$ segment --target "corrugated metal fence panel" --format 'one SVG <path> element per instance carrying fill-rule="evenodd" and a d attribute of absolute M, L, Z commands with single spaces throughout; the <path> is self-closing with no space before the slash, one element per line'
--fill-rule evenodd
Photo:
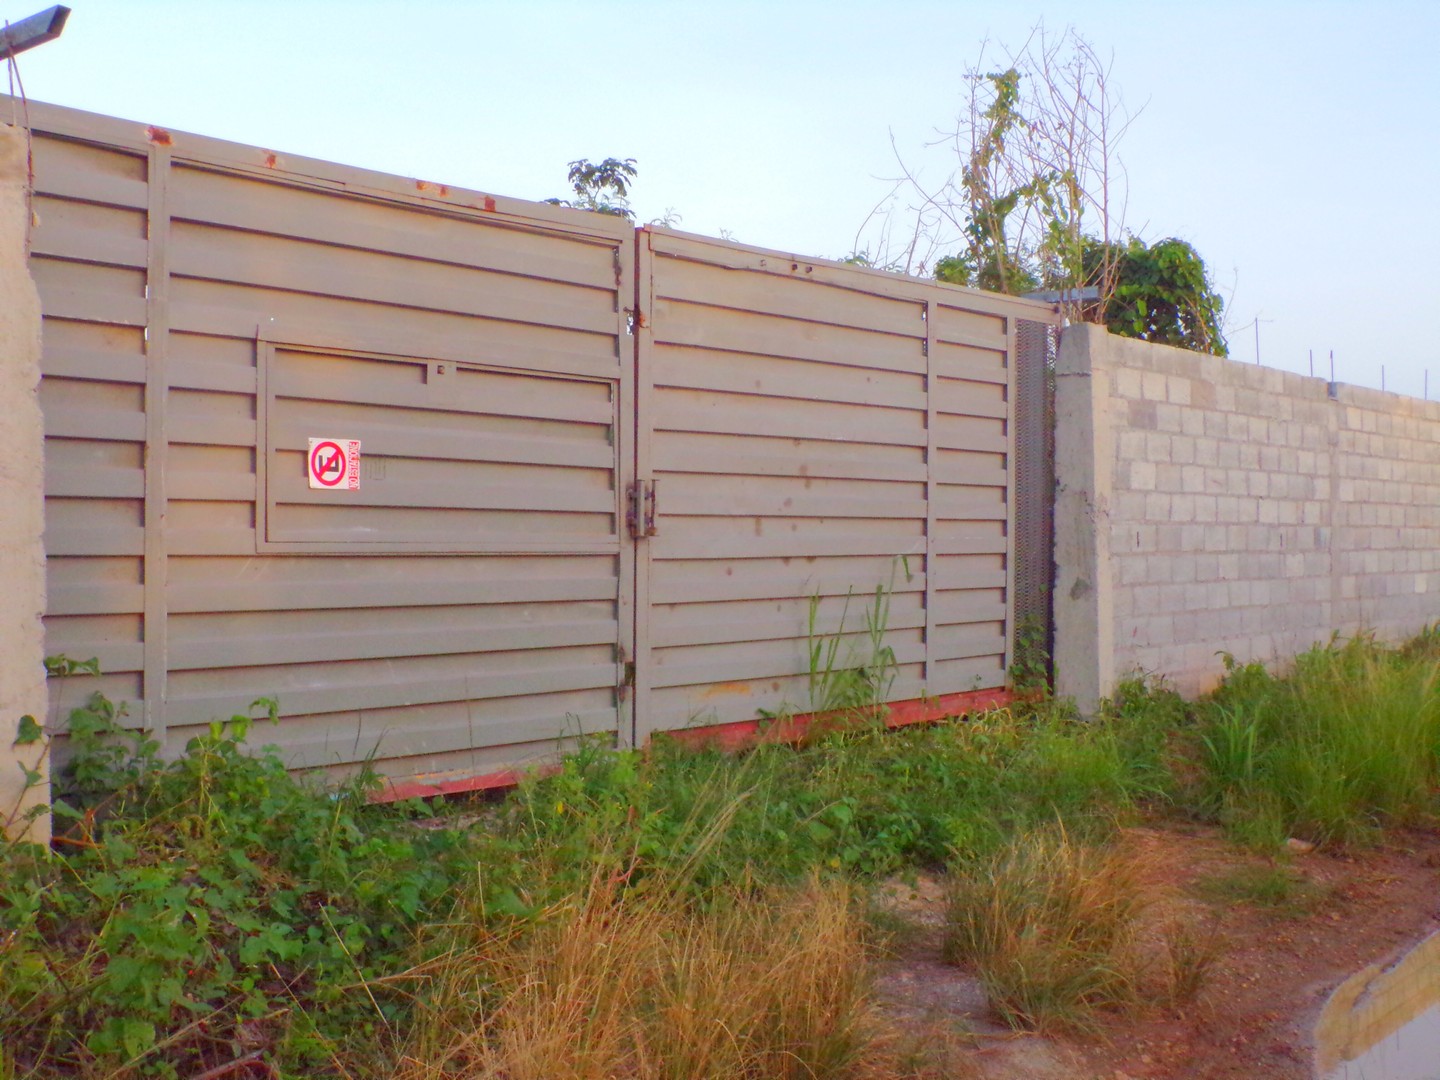
<path fill-rule="evenodd" d="M 640 422 L 637 475 L 655 482 L 658 532 L 643 543 L 637 573 L 638 664 L 637 715 L 644 730 L 755 719 L 757 712 L 810 709 L 810 605 L 819 637 L 845 632 L 838 663 L 850 667 L 867 659 L 866 611 L 878 587 L 890 595 L 885 639 L 899 662 L 891 700 L 1003 685 L 1008 661 L 1012 492 L 1011 414 L 1014 314 L 1047 317 L 1042 306 L 660 230 L 641 235 Z"/>
<path fill-rule="evenodd" d="M 976 311 L 952 305 L 965 302 L 941 295 L 932 299 L 935 314 L 931 392 L 935 425 L 931 462 L 933 525 L 930 550 L 934 562 L 928 692 L 937 694 L 1004 686 L 1009 662 L 1013 561 L 1010 548 L 1014 487 L 1012 439 L 1013 365 L 1012 318 L 994 311 Z"/>
<path fill-rule="evenodd" d="M 51 650 L 101 658 L 114 697 L 147 701 L 147 716 L 175 750 L 202 724 L 275 694 L 285 720 L 263 734 L 297 767 L 348 767 L 371 756 L 394 777 L 485 773 L 552 750 L 563 736 L 630 728 L 615 694 L 620 650 L 630 648 L 633 549 L 620 538 L 620 494 L 629 478 L 633 381 L 624 311 L 634 290 L 632 234 L 625 222 L 559 211 L 34 105 L 40 197 L 68 207 L 37 233 L 35 266 L 46 307 L 46 404 L 51 472 Z M 364 458 L 359 492 L 310 492 L 302 455 L 309 437 L 360 438 Z"/>
<path fill-rule="evenodd" d="M 31 270 L 40 291 L 46 319 L 41 396 L 46 428 L 46 543 L 48 558 L 47 653 L 99 659 L 105 675 L 79 689 L 65 688 L 55 695 L 62 709 L 78 704 L 93 688 L 132 705 L 132 722 L 143 718 L 144 529 L 146 414 L 147 153 L 37 137 L 32 146 L 37 179 L 33 207 L 38 223 L 32 235 Z"/>

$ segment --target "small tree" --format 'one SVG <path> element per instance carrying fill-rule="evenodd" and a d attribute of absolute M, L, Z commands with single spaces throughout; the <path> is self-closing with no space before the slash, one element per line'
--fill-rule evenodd
<path fill-rule="evenodd" d="M 1170 239 L 1150 247 L 1124 233 L 1125 176 L 1115 148 L 1133 120 L 1111 85 L 1110 64 L 1075 30 L 1048 36 L 1042 25 L 998 70 L 975 67 L 966 73 L 971 88 L 968 107 L 942 141 L 953 148 L 958 164 L 939 185 L 928 185 L 896 153 L 902 172 L 888 202 L 905 197 L 911 217 L 903 249 L 890 253 L 894 212 L 872 214 L 863 231 L 879 218 L 881 255 L 867 256 L 871 264 L 918 274 L 929 268 L 939 280 L 1013 294 L 1043 289 L 1077 294 L 1065 301 L 1069 318 L 1105 321 L 1115 332 L 1224 353 L 1219 326 L 1220 302 L 1193 247 Z M 1078 293 L 1094 289 L 1100 303 L 1080 301 Z M 1166 303 L 1175 316 L 1166 322 Z M 1127 292 L 1121 297 L 1122 269 Z"/>
<path fill-rule="evenodd" d="M 610 157 L 597 164 L 582 158 L 569 163 L 568 180 L 574 192 L 574 199 L 549 198 L 544 201 L 550 204 L 617 216 L 633 221 L 635 215 L 629 204 L 629 190 L 637 174 L 636 160 L 632 158 L 620 159 Z"/>

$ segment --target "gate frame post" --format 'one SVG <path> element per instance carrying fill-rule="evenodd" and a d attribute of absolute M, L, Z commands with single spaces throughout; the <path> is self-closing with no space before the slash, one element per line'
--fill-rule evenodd
<path fill-rule="evenodd" d="M 0 425 L 0 542 L 0 579 L 6 583 L 4 606 L 0 610 L 0 824 L 6 834 L 40 843 L 49 842 L 51 824 L 48 812 L 27 818 L 34 807 L 48 807 L 50 791 L 46 738 L 19 744 L 22 716 L 43 724 L 49 711 L 44 662 L 45 552 L 43 541 L 44 504 L 43 421 L 38 398 L 41 346 L 41 308 L 38 293 L 28 268 L 28 241 L 30 225 L 28 132 L 21 128 L 0 124 L 0 401 L 6 421 Z M 40 775 L 39 783 L 28 782 L 32 773 Z"/>

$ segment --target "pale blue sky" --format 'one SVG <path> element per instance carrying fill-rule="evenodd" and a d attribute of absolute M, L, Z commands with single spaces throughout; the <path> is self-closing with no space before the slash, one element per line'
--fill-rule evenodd
<path fill-rule="evenodd" d="M 847 2 L 572 3 L 567 0 L 350 0 L 76 0 L 64 38 L 20 57 L 30 97 L 135 120 L 517 197 L 563 195 L 566 163 L 575 157 L 634 156 L 641 168 L 635 202 L 642 219 L 675 209 L 686 229 L 816 256 L 843 256 L 894 169 L 889 136 L 917 162 L 927 139 L 953 122 L 982 39 L 1019 44 L 1039 18 L 1055 31 L 1072 24 L 1114 60 L 1112 77 L 1139 116 L 1120 149 L 1131 182 L 1126 224 L 1150 240 L 1173 234 L 1197 245 L 1226 297 L 1233 357 L 1254 361 L 1256 317 L 1263 363 L 1304 372 L 1310 348 L 1323 375 L 1333 347 L 1339 379 L 1378 387 L 1383 363 L 1388 388 L 1418 395 L 1428 366 L 1431 397 L 1440 397 L 1440 343 L 1429 317 L 1440 291 L 1440 1 L 1147 3 Z M 0 0 L 0 17 L 18 20 L 48 0 Z"/>

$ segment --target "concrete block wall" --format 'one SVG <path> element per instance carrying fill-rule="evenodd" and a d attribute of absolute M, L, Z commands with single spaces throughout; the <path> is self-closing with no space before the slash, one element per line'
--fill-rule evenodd
<path fill-rule="evenodd" d="M 1440 619 L 1440 405 L 1221 359 L 1109 335 L 1099 326 L 1067 327 L 1057 365 L 1056 686 L 1088 708 L 1131 671 L 1162 673 L 1186 694 L 1211 688 L 1222 674 L 1221 652 L 1241 660 L 1284 660 L 1333 634 L 1369 630 L 1396 640 Z"/>

